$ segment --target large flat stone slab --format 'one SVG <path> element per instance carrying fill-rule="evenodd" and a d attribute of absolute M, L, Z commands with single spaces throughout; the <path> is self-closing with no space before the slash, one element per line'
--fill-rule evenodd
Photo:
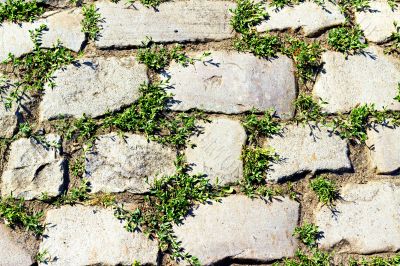
<path fill-rule="evenodd" d="M 361 254 L 370 254 L 384 252 L 395 252 L 400 250 L 400 187 L 388 182 L 371 182 L 366 184 L 351 184 L 347 185 L 341 190 L 340 194 L 342 198 L 336 205 L 336 210 L 334 213 L 326 206 L 317 211 L 315 215 L 315 221 L 325 236 L 319 240 L 322 248 L 329 249 L 341 243 L 340 252 L 356 253 Z"/>
<path fill-rule="evenodd" d="M 48 211 L 45 222 L 49 226 L 46 226 L 45 235 L 40 246 L 40 250 L 47 250 L 48 254 L 53 258 L 57 257 L 57 260 L 52 260 L 47 264 L 42 263 L 39 265 L 74 265 L 78 266 L 89 265 L 130 265 L 135 261 L 140 261 L 141 264 L 157 265 L 158 247 L 157 242 L 149 240 L 143 233 L 139 232 L 130 233 L 124 227 L 124 223 L 115 218 L 112 209 L 103 209 L 94 207 L 78 206 L 66 206 Z"/>
<path fill-rule="evenodd" d="M 379 174 L 388 174 L 396 172 L 400 169 L 400 127 L 393 128 L 378 126 L 377 127 L 368 131 L 368 136 L 367 145 L 370 146 L 370 159 L 373 167 L 376 168 Z"/>
<path fill-rule="evenodd" d="M 268 5 L 271 3 L 267 3 L 265 7 L 269 15 L 268 19 L 264 21 L 256 27 L 257 30 L 262 32 L 270 30 L 280 30 L 291 29 L 295 30 L 301 28 L 306 36 L 314 36 L 322 31 L 332 27 L 340 25 L 345 23 L 345 17 L 340 11 L 338 7 L 330 2 L 324 2 L 324 8 L 315 3 L 310 1 L 306 1 L 299 4 L 295 4 L 292 6 L 287 6 L 281 9 L 277 9 Z"/>
<path fill-rule="evenodd" d="M 149 142 L 144 136 L 131 134 L 127 134 L 123 137 L 113 133 L 98 137 L 92 150 L 86 154 L 86 175 L 92 184 L 91 189 L 93 193 L 101 191 L 104 192 L 122 192 L 126 191 L 134 193 L 143 193 L 147 191 L 154 178 L 159 178 L 165 175 L 171 175 L 175 173 L 175 168 L 174 163 L 176 152 L 170 148 L 161 145 L 155 142 Z"/>
<path fill-rule="evenodd" d="M 174 94 L 175 103 L 171 107 L 172 110 L 177 110 L 181 111 L 196 108 L 204 111 L 231 114 L 241 113 L 252 109 L 253 107 L 261 111 L 264 111 L 269 108 L 275 108 L 278 114 L 283 117 L 293 117 L 294 109 L 292 103 L 296 96 L 296 86 L 294 74 L 294 67 L 292 61 L 284 55 L 270 61 L 258 58 L 253 55 L 234 52 L 212 51 L 211 53 L 212 63 L 197 62 L 193 65 L 184 67 L 176 63 L 172 63 L 167 72 L 171 77 L 170 83 L 173 87 L 170 92 Z"/>
<path fill-rule="evenodd" d="M 281 135 L 277 135 L 267 140 L 265 145 L 272 147 L 279 156 L 278 162 L 272 164 L 271 168 L 268 172 L 268 180 L 280 181 L 295 175 L 309 172 L 314 173 L 318 171 L 340 171 L 352 169 L 351 163 L 348 156 L 349 152 L 346 140 L 342 140 L 339 136 L 332 134 L 323 127 L 311 130 L 308 125 L 301 126 L 290 125 L 286 127 Z"/>
<path fill-rule="evenodd" d="M 5 224 L 0 224 L 0 266 L 10 266 L 14 265 L 23 266 L 31 266 L 34 262 L 30 253 L 30 252 L 25 249 L 25 243 L 20 242 L 15 239 L 11 234 L 11 230 L 4 225 Z"/>
<path fill-rule="evenodd" d="M 400 62 L 393 57 L 384 55 L 382 49 L 375 46 L 367 48 L 365 54 L 352 55 L 347 58 L 341 53 L 329 51 L 322 54 L 322 61 L 325 62 L 323 71 L 319 75 L 315 84 L 313 93 L 329 103 L 323 106 L 325 110 L 331 113 L 340 112 L 348 112 L 353 108 L 360 104 L 375 104 L 375 107 L 380 110 L 385 106 L 390 110 L 400 110 L 400 103 L 393 99 L 397 94 L 398 83 L 400 79 Z"/>
<path fill-rule="evenodd" d="M 232 37 L 234 33 L 230 24 L 230 14 L 229 9 L 235 6 L 234 2 L 224 1 L 196 0 L 189 0 L 187 1 L 178 1 L 162 3 L 157 9 L 147 8 L 137 2 L 133 6 L 129 6 L 123 1 L 117 4 L 106 1 L 96 2 L 96 6 L 105 22 L 102 25 L 103 29 L 98 40 L 96 42 L 96 46 L 100 48 L 139 46 L 147 37 L 151 37 L 155 42 L 178 42 L 220 40 Z"/>
<path fill-rule="evenodd" d="M 44 192 L 49 196 L 57 196 L 61 194 L 65 188 L 65 182 L 66 160 L 62 157 L 60 148 L 48 147 L 31 138 L 22 138 L 15 141 L 11 144 L 9 157 L 1 179 L 1 192 L 2 196 L 6 196 L 11 195 L 17 198 L 23 197 L 28 200 L 40 197 Z M 50 134 L 45 136 L 46 140 L 50 143 L 57 144 L 61 144 L 60 136 Z"/>
<path fill-rule="evenodd" d="M 145 66 L 137 63 L 131 58 L 122 58 L 110 57 L 108 58 L 82 59 L 76 64 L 71 64 L 64 69 L 56 71 L 54 75 L 55 88 L 46 87 L 44 96 L 40 106 L 40 119 L 43 120 L 55 119 L 60 116 L 69 117 L 80 117 L 84 114 L 89 116 L 96 117 L 104 114 L 108 111 L 113 111 L 118 110 L 135 102 L 140 96 L 139 89 L 139 85 L 148 80 Z"/>
<path fill-rule="evenodd" d="M 202 134 L 190 138 L 190 143 L 195 144 L 194 148 L 188 147 L 185 152 L 187 160 L 192 166 L 192 172 L 195 174 L 206 174 L 210 181 L 213 185 L 218 180 L 219 184 L 224 185 L 236 182 L 242 179 L 243 173 L 243 165 L 241 157 L 242 148 L 246 141 L 246 133 L 239 121 L 222 118 L 217 118 L 208 123 L 202 125 L 204 128 Z"/>
<path fill-rule="evenodd" d="M 0 61 L 7 59 L 9 53 L 11 53 L 18 57 L 33 51 L 34 46 L 30 36 L 29 30 L 34 30 L 39 28 L 43 24 L 47 25 L 49 30 L 43 32 L 42 43 L 42 47 L 52 47 L 59 39 L 63 46 L 76 52 L 80 50 L 85 39 L 85 35 L 81 30 L 81 22 L 83 18 L 80 9 L 70 9 L 62 11 L 46 13 L 43 18 L 31 23 L 25 22 L 19 24 L 8 22 L 2 22 L 0 29 L 0 56 Z"/>
<path fill-rule="evenodd" d="M 292 234 L 299 218 L 299 203 L 290 200 L 286 198 L 281 198 L 270 203 L 258 198 L 252 199 L 242 195 L 235 195 L 222 199 L 221 202 L 213 202 L 209 204 L 201 205 L 193 210 L 193 215 L 186 217 L 182 225 L 174 226 L 174 232 L 185 251 L 197 257 L 200 261 L 201 265 L 211 265 L 226 258 L 239 259 L 248 259 L 268 262 L 269 261 L 286 257 L 292 257 L 297 247 L 297 242 Z"/>
<path fill-rule="evenodd" d="M 381 43 L 385 42 L 389 40 L 393 32 L 397 31 L 396 30 L 393 24 L 396 20 L 400 24 L 400 9 L 398 8 L 392 10 L 387 1 L 371 1 L 369 4 L 370 8 L 364 11 L 355 12 L 355 19 L 357 24 L 359 24 L 364 33 L 365 36 L 369 41 L 377 43 Z"/>

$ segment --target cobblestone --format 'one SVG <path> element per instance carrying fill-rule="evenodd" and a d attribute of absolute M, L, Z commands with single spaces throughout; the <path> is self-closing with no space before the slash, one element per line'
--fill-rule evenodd
<path fill-rule="evenodd" d="M 25 248 L 24 243 L 16 241 L 16 240 L 11 233 L 11 229 L 0 223 L 0 256 L 1 260 L 0 262 L 0 266 L 9 266 L 13 265 L 28 266 L 32 265 L 34 262 L 31 255 Z"/>

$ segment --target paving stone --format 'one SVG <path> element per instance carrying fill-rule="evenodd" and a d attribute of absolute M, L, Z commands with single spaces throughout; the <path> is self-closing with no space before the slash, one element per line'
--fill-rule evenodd
<path fill-rule="evenodd" d="M 314 173 L 317 171 L 340 171 L 352 169 L 351 163 L 348 156 L 349 152 L 347 142 L 336 135 L 332 134 L 326 129 L 322 127 L 311 130 L 308 125 L 302 126 L 290 125 L 286 127 L 281 135 L 277 135 L 267 140 L 265 145 L 272 147 L 279 156 L 279 161 L 271 165 L 271 169 L 268 173 L 268 180 L 279 181 L 297 174 L 300 174 L 309 172 Z"/>
<path fill-rule="evenodd" d="M 151 184 L 154 179 L 167 175 L 175 174 L 174 162 L 176 153 L 171 149 L 155 142 L 150 142 L 143 136 L 131 134 L 125 134 L 124 138 L 112 133 L 98 137 L 93 150 L 86 154 L 86 174 L 91 183 L 93 193 L 101 191 L 106 192 L 121 192 L 126 191 L 134 193 L 143 193 L 149 190 L 149 186 L 145 179 Z"/>
<path fill-rule="evenodd" d="M 400 103 L 393 99 L 396 96 L 398 83 L 400 79 L 400 63 L 394 58 L 383 54 L 383 50 L 375 46 L 371 46 L 370 48 L 366 49 L 366 53 L 357 55 L 350 56 L 346 60 L 344 55 L 340 53 L 331 51 L 325 52 L 322 56 L 322 61 L 325 62 L 324 69 L 319 75 L 314 88 L 314 94 L 329 103 L 323 107 L 330 113 L 341 112 L 348 112 L 353 108 L 360 104 L 375 104 L 376 109 L 381 109 L 386 106 L 390 110 L 400 110 Z"/>
<path fill-rule="evenodd" d="M 195 108 L 211 112 L 217 112 L 231 114 L 241 113 L 255 108 L 263 111 L 272 107 L 276 109 L 278 114 L 283 117 L 292 117 L 294 112 L 292 103 L 296 96 L 296 85 L 294 75 L 294 69 L 292 61 L 284 55 L 270 61 L 258 58 L 250 54 L 246 54 L 234 52 L 212 51 L 211 53 L 212 63 L 197 62 L 193 65 L 185 67 L 173 62 L 167 71 L 171 78 L 170 83 L 173 88 L 169 91 L 174 94 L 175 103 L 171 107 L 172 110 L 177 110 L 181 111 Z M 201 55 L 193 55 L 196 57 Z"/>
<path fill-rule="evenodd" d="M 306 36 L 314 36 L 322 31 L 332 27 L 340 25 L 345 23 L 345 17 L 340 11 L 338 7 L 330 2 L 325 2 L 324 7 L 322 7 L 312 1 L 302 2 L 302 3 L 280 9 L 278 9 L 269 6 L 269 2 L 265 7 L 270 17 L 257 26 L 257 30 L 262 32 L 270 30 L 278 30 L 293 29 L 293 30 L 301 28 Z"/>
<path fill-rule="evenodd" d="M 43 32 L 42 43 L 42 47 L 52 47 L 59 39 L 65 47 L 69 49 L 77 52 L 81 49 L 82 45 L 85 40 L 85 36 L 81 29 L 81 21 L 83 18 L 79 9 L 70 9 L 65 11 L 46 13 L 44 18 L 31 23 L 25 22 L 19 24 L 8 22 L 2 22 L 0 29 L 0 51 L 0 61 L 7 59 L 9 53 L 11 53 L 18 57 L 33 51 L 34 46 L 30 36 L 29 30 L 38 29 L 43 23 L 50 29 Z"/>
<path fill-rule="evenodd" d="M 76 205 L 78 206 L 66 206 L 48 211 L 45 222 L 47 225 L 45 232 L 46 236 L 40 245 L 40 250 L 47 250 L 49 255 L 58 258 L 46 264 L 39 265 L 74 265 L 78 266 L 89 265 L 131 265 L 135 260 L 144 265 L 157 265 L 158 247 L 157 242 L 149 240 L 143 233 L 139 232 L 130 233 L 124 227 L 124 223 L 115 218 L 112 209 L 105 209 Z"/>
<path fill-rule="evenodd" d="M 8 138 L 12 137 L 18 126 L 18 122 L 19 122 L 21 118 L 21 114 L 19 109 L 17 105 L 13 104 L 11 108 L 5 108 L 4 101 L 8 96 L 9 92 L 9 85 L 6 80 L 6 82 L 2 84 L 2 75 L 0 71 L 0 138 Z"/>
<path fill-rule="evenodd" d="M 371 162 L 373 167 L 376 168 L 379 174 L 388 174 L 393 173 L 400 169 L 400 144 L 398 140 L 400 139 L 400 127 L 394 128 L 379 126 L 375 128 L 368 131 L 368 136 L 367 145 L 371 147 L 370 152 Z"/>
<path fill-rule="evenodd" d="M 190 164 L 193 164 L 193 173 L 198 174 L 206 174 L 210 181 L 213 185 L 217 180 L 222 185 L 235 182 L 242 179 L 243 171 L 243 166 L 241 156 L 242 146 L 245 145 L 246 139 L 246 133 L 239 121 L 221 118 L 217 118 L 210 123 L 203 124 L 204 129 L 202 134 L 190 138 L 190 142 L 196 145 L 194 148 L 188 147 L 185 152 L 187 160 Z"/>
<path fill-rule="evenodd" d="M 398 8 L 392 10 L 386 1 L 372 1 L 369 3 L 370 7 L 368 10 L 357 12 L 355 12 L 355 19 L 357 24 L 359 24 L 365 35 L 365 36 L 369 41 L 377 43 L 382 43 L 388 41 L 393 32 L 397 31 L 396 30 L 393 24 L 396 20 L 400 24 L 400 9 Z"/>
<path fill-rule="evenodd" d="M 47 147 L 43 144 L 31 138 L 22 138 L 13 142 L 10 147 L 10 153 L 7 164 L 2 176 L 2 187 L 1 192 L 3 196 L 7 196 L 12 193 L 12 197 L 23 197 L 28 200 L 40 197 L 42 193 L 46 193 L 50 196 L 58 196 L 64 191 L 65 183 L 66 160 L 61 155 L 61 148 Z M 60 136 L 50 134 L 45 136 L 46 140 L 50 143 L 55 144 L 61 144 Z"/>
<path fill-rule="evenodd" d="M 11 230 L 4 225 L 5 224 L 0 224 L 0 266 L 10 266 L 14 265 L 23 266 L 31 266 L 34 262 L 32 259 L 31 255 L 25 248 L 24 243 L 19 242 L 11 235 Z"/>
<path fill-rule="evenodd" d="M 148 80 L 145 66 L 137 63 L 131 58 L 120 58 L 111 57 L 109 58 L 83 59 L 77 64 L 68 65 L 65 69 L 57 71 L 54 75 L 55 88 L 46 87 L 44 96 L 40 106 L 40 116 L 41 120 L 54 119 L 60 116 L 71 117 L 80 117 L 84 114 L 89 116 L 96 117 L 104 114 L 108 111 L 116 111 L 135 102 L 139 97 L 139 85 Z"/>
<path fill-rule="evenodd" d="M 400 229 L 399 225 L 400 221 L 400 191 L 399 187 L 388 182 L 372 182 L 365 184 L 351 184 L 347 185 L 342 189 L 341 194 L 342 199 L 337 202 L 336 209 L 334 213 L 326 206 L 316 212 L 316 223 L 324 234 L 320 241 L 322 248 L 328 249 L 339 245 L 341 252 L 345 252 L 361 254 L 370 254 L 384 252 L 394 252 L 400 250 Z"/>
<path fill-rule="evenodd" d="M 155 42 L 178 42 L 197 41 L 220 40 L 233 37 L 234 33 L 230 24 L 230 16 L 229 8 L 233 8 L 235 4 L 228 1 L 191 0 L 186 1 L 167 2 L 160 5 L 157 9 L 147 8 L 138 3 L 129 7 L 122 1 L 116 4 L 108 1 L 97 2 L 96 5 L 101 15 L 105 22 L 102 25 L 103 29 L 100 36 L 96 42 L 96 46 L 100 48 L 139 46 L 147 37 L 151 37 Z"/>
<path fill-rule="evenodd" d="M 222 199 L 221 203 L 217 202 L 213 202 L 210 204 L 201 205 L 193 210 L 193 215 L 186 217 L 182 225 L 174 226 L 174 232 L 177 237 L 177 240 L 182 242 L 182 247 L 191 254 L 199 258 L 201 265 L 211 265 L 226 258 L 239 259 L 248 259 L 262 261 L 269 261 L 286 257 L 292 257 L 297 247 L 297 242 L 292 235 L 294 228 L 296 227 L 299 216 L 299 203 L 290 200 L 286 198 L 280 198 L 269 203 L 261 199 L 251 199 L 242 195 L 235 195 Z"/>

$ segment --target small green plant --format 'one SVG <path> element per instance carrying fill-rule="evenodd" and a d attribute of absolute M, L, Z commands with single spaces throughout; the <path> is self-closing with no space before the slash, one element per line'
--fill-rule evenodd
<path fill-rule="evenodd" d="M 102 18 L 94 4 L 89 4 L 91 5 L 85 5 L 82 7 L 82 11 L 84 18 L 82 21 L 82 32 L 83 32 L 87 35 L 90 40 L 95 40 L 97 39 L 102 28 L 101 27 Z"/>
<path fill-rule="evenodd" d="M 301 81 L 313 80 L 321 66 L 321 55 L 323 50 L 319 42 L 308 43 L 302 40 L 295 38 L 286 36 L 284 52 L 286 54 L 294 60 L 297 69 L 297 73 Z"/>
<path fill-rule="evenodd" d="M 392 33 L 391 37 L 392 43 L 383 51 L 387 54 L 392 54 L 397 53 L 395 54 L 400 54 L 400 27 L 397 23 L 397 22 L 392 23 L 394 24 L 395 31 Z"/>
<path fill-rule="evenodd" d="M 57 205 L 67 204 L 72 205 L 86 201 L 90 199 L 90 194 L 89 196 L 90 188 L 90 184 L 89 180 L 85 179 L 82 179 L 80 184 L 78 187 L 70 189 L 67 193 L 63 194 L 55 203 Z"/>
<path fill-rule="evenodd" d="M 229 11 L 233 14 L 230 22 L 233 28 L 236 32 L 243 33 L 249 32 L 255 26 L 264 20 L 268 18 L 268 15 L 263 6 L 262 1 L 257 3 L 252 0 L 237 0 L 237 5 L 236 9 L 232 9 Z"/>
<path fill-rule="evenodd" d="M 43 90 L 46 83 L 52 88 L 56 85 L 52 80 L 53 72 L 65 65 L 72 63 L 74 59 L 72 53 L 65 48 L 59 43 L 58 43 L 48 50 L 41 47 L 41 37 L 43 31 L 47 30 L 46 25 L 42 25 L 37 29 L 30 32 L 31 38 L 34 44 L 34 51 L 21 58 L 16 58 L 14 55 L 10 54 L 7 60 L 3 62 L 4 65 L 8 64 L 12 65 L 13 72 L 12 74 L 17 77 L 17 81 L 13 85 L 14 89 L 10 93 L 4 100 L 6 108 L 10 108 L 13 102 L 18 102 L 22 99 L 26 92 L 40 92 Z"/>
<path fill-rule="evenodd" d="M 40 132 L 34 132 L 31 126 L 28 122 L 24 122 L 24 123 L 19 124 L 19 130 L 18 134 L 13 138 L 16 139 L 20 137 L 28 138 L 32 138 L 33 139 L 42 145 L 47 148 L 53 147 L 55 148 L 59 148 L 61 144 L 55 141 L 48 141 L 44 135 Z"/>
<path fill-rule="evenodd" d="M 398 2 L 400 1 L 397 0 L 388 0 L 388 2 L 387 0 L 388 4 L 392 10 L 393 11 L 397 9 L 399 4 Z"/>
<path fill-rule="evenodd" d="M 270 168 L 272 163 L 278 160 L 278 156 L 273 149 L 269 148 L 267 149 L 259 147 L 248 146 L 244 148 L 242 154 L 243 166 L 243 174 L 244 178 L 241 183 L 242 189 L 246 195 L 251 196 L 256 192 L 257 188 L 263 185 L 266 183 L 267 172 Z"/>
<path fill-rule="evenodd" d="M 51 258 L 47 250 L 42 250 L 44 251 L 39 251 L 35 256 L 34 258 L 37 263 L 41 263 L 48 264 L 51 260 Z"/>
<path fill-rule="evenodd" d="M 161 3 L 169 1 L 167 0 L 128 0 L 127 2 L 131 4 L 133 4 L 138 1 L 143 5 L 148 8 L 155 8 L 161 4 Z M 114 2 L 118 2 L 121 0 L 111 0 Z"/>
<path fill-rule="evenodd" d="M 100 127 L 94 119 L 83 114 L 83 116 L 77 120 L 71 125 L 69 125 L 69 128 L 64 133 L 67 140 L 73 140 L 84 141 L 88 143 L 92 143 L 94 141 L 97 129 Z"/>
<path fill-rule="evenodd" d="M 244 33 L 239 37 L 235 39 L 233 44 L 234 48 L 241 52 L 248 52 L 252 53 L 257 56 L 268 59 L 270 58 L 277 57 L 278 53 L 282 50 L 282 43 L 278 36 L 270 35 L 272 34 L 266 33 L 262 34 L 255 31 L 249 31 Z"/>
<path fill-rule="evenodd" d="M 283 263 L 278 263 L 275 265 L 290 266 L 331 266 L 332 264 L 332 258 L 330 254 L 325 252 L 320 251 L 317 249 L 312 249 L 309 255 L 304 252 L 300 250 L 297 250 L 295 254 L 295 258 L 291 259 L 284 259 Z"/>
<path fill-rule="evenodd" d="M 0 218 L 4 220 L 6 224 L 11 227 L 21 227 L 32 232 L 37 235 L 42 235 L 44 231 L 45 227 L 40 221 L 43 216 L 43 211 L 38 212 L 34 212 L 28 209 L 25 205 L 25 201 L 23 198 L 15 199 L 11 196 L 6 198 L 0 199 Z"/>
<path fill-rule="evenodd" d="M 312 190 L 316 193 L 317 196 L 319 201 L 330 206 L 333 206 L 335 200 L 339 197 L 339 193 L 336 185 L 334 181 L 328 179 L 323 176 L 319 176 L 310 182 L 310 186 Z"/>
<path fill-rule="evenodd" d="M 317 246 L 317 240 L 321 237 L 321 233 L 317 225 L 305 222 L 302 226 L 298 227 L 296 227 L 294 231 L 293 236 L 297 237 L 300 241 L 306 245 L 307 247 L 312 248 Z"/>
<path fill-rule="evenodd" d="M 85 158 L 84 156 L 80 156 L 72 163 L 71 168 L 72 175 L 76 177 L 83 177 L 83 176 L 85 172 Z"/>
<path fill-rule="evenodd" d="M 342 26 L 342 27 L 331 29 L 328 36 L 328 44 L 335 50 L 346 54 L 346 55 L 350 54 L 359 53 L 369 45 L 363 42 L 364 37 L 362 31 L 359 26 L 351 27 L 346 26 Z"/>
<path fill-rule="evenodd" d="M 0 3 L 0 23 L 5 22 L 3 21 L 20 22 L 27 21 L 31 22 L 44 13 L 44 9 L 42 6 L 42 4 L 35 0 L 31 1 L 21 0 L 7 0 L 3 3 Z"/>
<path fill-rule="evenodd" d="M 339 0 L 337 3 L 342 13 L 348 14 L 349 13 L 353 10 L 358 11 L 362 11 L 366 10 L 370 8 L 370 0 Z"/>
<path fill-rule="evenodd" d="M 397 254 L 396 256 L 390 257 L 385 258 L 381 257 L 363 258 L 359 260 L 356 260 L 352 258 L 349 259 L 349 266 L 396 266 L 400 265 L 400 254 Z"/>
<path fill-rule="evenodd" d="M 327 103 L 321 100 L 318 101 L 314 99 L 311 95 L 303 94 L 305 93 L 300 93 L 298 97 L 294 102 L 294 105 L 296 109 L 296 113 L 295 120 L 300 123 L 306 123 L 310 121 L 319 122 L 320 122 L 324 123 L 326 119 L 327 114 L 324 112 L 323 113 L 323 109 L 322 105 Z"/>
<path fill-rule="evenodd" d="M 158 71 L 164 69 L 169 65 L 172 60 L 184 66 L 188 66 L 190 64 L 194 64 L 195 61 L 202 61 L 211 54 L 208 52 L 204 52 L 200 58 L 192 58 L 186 55 L 181 45 L 177 44 L 172 48 L 170 50 L 162 45 L 157 45 L 153 43 L 151 39 L 146 40 L 148 41 L 143 42 L 144 48 L 139 49 L 137 56 L 138 62 L 143 63 L 151 69 Z"/>
<path fill-rule="evenodd" d="M 272 108 L 267 110 L 262 117 L 258 117 L 255 109 L 252 109 L 250 113 L 246 116 L 242 122 L 242 124 L 246 131 L 249 139 L 249 143 L 256 143 L 260 136 L 269 137 L 269 136 L 277 134 L 281 132 L 282 128 L 278 121 L 276 120 L 275 116 L 275 112 Z"/>
<path fill-rule="evenodd" d="M 400 102 L 400 81 L 398 84 L 398 91 L 396 96 L 397 97 L 393 98 L 399 102 Z"/>

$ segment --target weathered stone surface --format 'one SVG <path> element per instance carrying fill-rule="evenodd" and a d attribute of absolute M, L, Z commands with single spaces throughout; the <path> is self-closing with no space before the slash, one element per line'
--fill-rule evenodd
<path fill-rule="evenodd" d="M 374 168 L 377 168 L 377 172 L 380 174 L 389 174 L 395 172 L 400 169 L 400 127 L 394 128 L 379 126 L 375 128 L 368 131 L 368 137 L 367 144 L 371 147 L 370 152 L 371 161 Z"/>
<path fill-rule="evenodd" d="M 321 208 L 316 214 L 316 223 L 324 234 L 324 237 L 320 239 L 321 247 L 327 249 L 331 248 L 340 243 L 344 243 L 339 251 L 344 252 L 364 254 L 368 254 L 393 251 L 394 252 L 400 250 L 400 188 L 397 186 L 388 182 L 371 182 L 366 184 L 351 184 L 344 187 L 341 192 L 341 196 L 343 199 L 337 202 L 336 209 L 334 213 L 326 206 Z"/>
<path fill-rule="evenodd" d="M 136 101 L 139 96 L 139 85 L 148 80 L 145 66 L 137 63 L 131 58 L 126 58 L 120 59 L 113 57 L 109 58 L 84 59 L 77 64 L 69 65 L 63 70 L 56 71 L 54 81 L 57 85 L 53 89 L 47 86 L 45 90 L 45 94 L 40 105 L 40 118 L 43 120 L 50 119 L 54 119 L 60 116 L 75 117 L 80 117 L 84 114 L 94 117 L 102 115 L 109 111 L 115 111 Z"/>
<path fill-rule="evenodd" d="M 269 261 L 280 258 L 293 256 L 297 246 L 297 242 L 292 235 L 294 228 L 296 227 L 299 216 L 299 204 L 286 198 L 281 198 L 270 203 L 266 203 L 263 199 L 251 199 L 242 195 L 236 195 L 221 199 L 222 203 L 214 202 L 211 204 L 201 205 L 196 209 L 193 210 L 193 216 L 187 216 L 182 225 L 174 226 L 174 231 L 178 241 L 182 241 L 182 247 L 191 254 L 199 258 L 201 265 L 210 265 L 219 261 L 225 258 L 242 259 L 251 259 L 263 261 Z"/>
<path fill-rule="evenodd" d="M 59 209 L 55 209 L 48 211 L 45 223 L 49 224 L 46 228 L 45 234 L 49 237 L 44 237 L 39 250 L 47 250 L 49 255 L 58 258 L 46 264 L 39 265 L 75 265 L 79 266 L 88 265 L 130 265 L 136 260 L 143 264 L 149 264 L 156 265 L 158 250 L 157 242 L 149 240 L 143 233 L 139 232 L 130 233 L 124 227 L 124 223 L 115 218 L 112 209 L 104 209 L 93 207 L 80 206 L 64 206 Z"/>
<path fill-rule="evenodd" d="M 175 172 L 174 162 L 175 158 L 175 151 L 158 143 L 150 142 L 143 136 L 131 134 L 125 134 L 124 139 L 116 134 L 111 134 L 100 136 L 96 141 L 93 150 L 86 154 L 86 174 L 91 183 L 93 193 L 101 191 L 106 192 L 121 192 L 126 191 L 134 193 L 143 193 L 147 191 L 154 178 L 172 174 Z M 147 178 L 149 185 L 145 182 Z"/>
<path fill-rule="evenodd" d="M 377 43 L 381 43 L 386 41 L 390 39 L 391 34 L 396 31 L 396 30 L 393 24 L 395 21 L 400 22 L 400 9 L 398 8 L 392 10 L 387 1 L 371 1 L 369 4 L 370 8 L 364 11 L 360 11 L 355 13 L 355 17 L 357 24 L 359 24 L 364 33 L 366 38 L 370 41 Z"/>
<path fill-rule="evenodd" d="M 265 145 L 272 147 L 279 156 L 279 162 L 271 164 L 271 168 L 268 172 L 268 179 L 278 181 L 294 175 L 309 172 L 315 173 L 316 171 L 323 170 L 334 171 L 351 169 L 351 163 L 348 157 L 349 152 L 347 142 L 336 135 L 329 133 L 327 129 L 323 128 L 316 128 L 311 130 L 309 126 L 298 126 L 290 125 L 285 128 L 283 133 L 267 140 Z"/>
<path fill-rule="evenodd" d="M 400 103 L 393 99 L 396 96 L 398 83 L 400 79 L 400 63 L 393 58 L 389 56 L 384 55 L 382 49 L 372 45 L 370 48 L 366 49 L 366 53 L 357 55 L 349 56 L 347 60 L 343 54 L 331 51 L 325 52 L 322 56 L 322 61 L 325 62 L 324 69 L 318 76 L 314 89 L 314 94 L 329 103 L 323 107 L 330 113 L 340 112 L 348 112 L 359 104 L 375 104 L 376 109 L 381 109 L 386 106 L 389 110 L 400 110 Z"/>
<path fill-rule="evenodd" d="M 21 116 L 18 106 L 14 103 L 11 108 L 5 108 L 4 101 L 7 96 L 8 96 L 6 92 L 8 92 L 8 84 L 6 83 L 2 83 L 2 75 L 0 72 L 0 138 L 3 137 L 9 138 L 12 137 L 17 128 L 19 120 L 20 120 Z M 5 90 L 3 94 L 1 90 Z"/>
<path fill-rule="evenodd" d="M 105 22 L 102 25 L 103 29 L 99 38 L 96 42 L 96 46 L 102 48 L 135 46 L 140 45 L 147 37 L 151 37 L 155 42 L 172 42 L 195 41 L 218 40 L 229 38 L 233 36 L 233 31 L 230 25 L 230 14 L 229 9 L 235 6 L 233 2 L 225 1 L 194 0 L 163 3 L 155 10 L 136 3 L 132 6 L 128 7 L 123 1 L 117 4 L 106 1 L 97 2 L 96 5 Z"/>
<path fill-rule="evenodd" d="M 204 127 L 203 134 L 191 137 L 190 142 L 196 145 L 194 148 L 188 147 L 186 150 L 186 156 L 188 163 L 192 164 L 193 171 L 191 172 L 198 174 L 206 174 L 211 183 L 215 183 L 218 178 L 218 182 L 222 185 L 242 180 L 243 168 L 241 157 L 242 146 L 245 145 L 246 137 L 245 131 L 239 121 L 221 118 L 212 120 L 212 122 L 202 125 Z"/>
<path fill-rule="evenodd" d="M 193 65 L 184 67 L 176 63 L 172 63 L 167 73 L 171 76 L 170 84 L 174 87 L 169 91 L 174 94 L 175 103 L 170 108 L 174 110 L 187 110 L 195 108 L 207 111 L 231 114 L 244 112 L 252 109 L 253 107 L 262 111 L 272 107 L 276 109 L 278 114 L 283 117 L 292 117 L 294 112 L 292 103 L 296 96 L 296 88 L 293 63 L 289 58 L 282 56 L 271 61 L 258 58 L 250 54 L 245 54 L 234 52 L 212 51 L 211 53 L 212 63 L 197 62 Z"/>
<path fill-rule="evenodd" d="M 52 47 L 59 39 L 65 47 L 74 51 L 79 51 L 85 39 L 85 35 L 81 30 L 81 21 L 83 17 L 78 9 L 72 9 L 58 12 L 53 12 L 45 14 L 43 19 L 40 19 L 32 23 L 25 22 L 19 24 L 7 22 L 2 23 L 0 30 L 0 61 L 5 60 L 10 52 L 17 57 L 19 57 L 34 50 L 34 46 L 30 36 L 29 30 L 37 29 L 43 24 L 47 25 L 49 30 L 43 32 L 42 43 L 42 47 Z"/>
<path fill-rule="evenodd" d="M 10 153 L 7 164 L 2 176 L 2 187 L 1 192 L 3 196 L 11 195 L 14 197 L 23 197 L 28 200 L 39 197 L 42 193 L 46 193 L 50 196 L 55 196 L 60 195 L 64 188 L 65 183 L 64 176 L 66 165 L 65 159 L 60 154 L 60 148 L 49 147 L 33 139 L 21 138 L 12 143 L 10 149 Z M 59 136 L 51 134 L 44 136 L 49 143 L 57 144 L 61 143 Z"/>
<path fill-rule="evenodd" d="M 31 254 L 25 249 L 24 244 L 16 241 L 11 234 L 10 229 L 4 225 L 0 223 L 0 266 L 10 266 L 14 265 L 23 266 L 31 266 L 34 262 L 32 259 Z"/>
<path fill-rule="evenodd" d="M 330 2 L 325 2 L 324 7 L 322 7 L 315 3 L 310 1 L 306 1 L 292 6 L 285 7 L 282 9 L 277 9 L 269 6 L 269 2 L 266 6 L 266 10 L 270 17 L 257 26 L 257 30 L 262 32 L 270 30 L 275 30 L 296 29 L 301 28 L 306 36 L 313 36 L 322 31 L 328 28 L 343 24 L 345 21 L 345 17 L 340 11 L 338 7 Z"/>

